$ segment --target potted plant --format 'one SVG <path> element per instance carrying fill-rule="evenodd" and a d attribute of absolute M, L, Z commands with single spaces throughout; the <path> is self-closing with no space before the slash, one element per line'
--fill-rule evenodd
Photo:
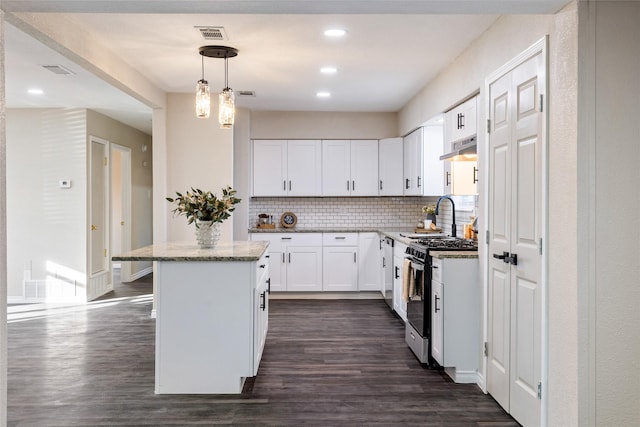
<path fill-rule="evenodd" d="M 430 222 L 435 225 L 436 223 L 436 217 L 435 213 L 436 209 L 436 205 L 434 204 L 430 204 L 422 207 L 422 211 L 426 214 L 426 217 L 425 228 L 428 228 L 427 222 L 431 221 Z"/>
<path fill-rule="evenodd" d="M 228 186 L 222 189 L 222 196 L 220 197 L 210 191 L 204 191 L 200 189 L 194 188 L 184 193 L 176 192 L 176 198 L 167 197 L 166 200 L 171 203 L 175 203 L 176 207 L 172 211 L 174 215 L 183 215 L 187 217 L 188 225 L 195 222 L 197 240 L 200 247 L 214 247 L 220 235 L 219 224 L 231 216 L 231 212 L 235 210 L 235 205 L 239 203 L 241 199 L 235 197 L 237 191 Z"/>

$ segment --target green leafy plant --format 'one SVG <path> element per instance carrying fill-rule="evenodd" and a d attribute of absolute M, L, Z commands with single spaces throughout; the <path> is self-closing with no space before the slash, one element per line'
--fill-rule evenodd
<path fill-rule="evenodd" d="M 209 191 L 204 191 L 200 189 L 191 188 L 191 190 L 184 193 L 176 192 L 176 198 L 167 197 L 166 200 L 177 205 L 172 211 L 176 215 L 186 215 L 189 225 L 195 221 L 212 221 L 215 223 L 220 223 L 230 217 L 231 212 L 235 210 L 235 205 L 239 203 L 241 199 L 235 197 L 237 191 L 228 186 L 222 189 L 222 197 L 219 197 L 215 194 Z"/>
<path fill-rule="evenodd" d="M 430 205 L 426 205 L 422 207 L 422 209 L 423 213 L 430 214 L 435 214 L 436 207 L 437 206 L 432 204 Z"/>

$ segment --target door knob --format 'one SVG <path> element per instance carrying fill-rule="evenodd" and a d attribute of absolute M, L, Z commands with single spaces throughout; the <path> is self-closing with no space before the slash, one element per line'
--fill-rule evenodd
<path fill-rule="evenodd" d="M 95 231 L 97 230 L 97 226 L 92 224 L 91 227 L 91 231 Z"/>
<path fill-rule="evenodd" d="M 506 257 L 504 261 L 505 262 L 513 265 L 517 265 L 517 254 L 510 254 L 510 256 Z"/>

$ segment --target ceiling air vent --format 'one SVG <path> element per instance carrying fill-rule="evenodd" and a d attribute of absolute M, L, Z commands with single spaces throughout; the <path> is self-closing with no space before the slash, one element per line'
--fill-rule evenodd
<path fill-rule="evenodd" d="M 50 71 L 55 74 L 64 75 L 71 75 L 76 74 L 67 68 L 61 65 L 42 65 L 43 68 Z"/>
<path fill-rule="evenodd" d="M 228 40 L 225 32 L 223 27 L 203 26 L 196 26 L 195 28 L 197 29 L 205 40 L 212 40 L 217 41 Z"/>
<path fill-rule="evenodd" d="M 237 96 L 242 97 L 254 97 L 256 96 L 254 91 L 240 90 L 242 91 L 236 91 Z"/>

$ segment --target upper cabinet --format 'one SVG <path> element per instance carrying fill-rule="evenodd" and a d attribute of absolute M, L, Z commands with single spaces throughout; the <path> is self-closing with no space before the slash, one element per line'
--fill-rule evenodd
<path fill-rule="evenodd" d="M 444 191 L 442 178 L 443 174 L 443 165 L 439 158 L 443 153 L 443 125 L 441 120 L 435 120 L 429 122 L 423 127 L 417 129 L 403 138 L 404 159 L 404 195 L 437 196 L 442 195 Z"/>
<path fill-rule="evenodd" d="M 378 170 L 379 176 L 379 196 L 403 196 L 403 138 L 397 137 L 395 138 L 380 139 L 379 144 L 379 166 Z"/>
<path fill-rule="evenodd" d="M 477 134 L 477 96 L 475 96 L 445 113 L 445 137 L 447 148 L 446 152 L 450 150 L 450 143 L 470 137 Z"/>
<path fill-rule="evenodd" d="M 320 140 L 253 140 L 253 196 L 318 196 L 322 194 L 322 161 L 322 149 Z"/>
<path fill-rule="evenodd" d="M 378 196 L 378 140 L 323 140 L 322 145 L 322 194 L 326 196 Z"/>
<path fill-rule="evenodd" d="M 444 166 L 445 194 L 460 195 L 476 195 L 478 192 L 477 188 L 478 176 L 477 161 L 445 161 Z"/>

